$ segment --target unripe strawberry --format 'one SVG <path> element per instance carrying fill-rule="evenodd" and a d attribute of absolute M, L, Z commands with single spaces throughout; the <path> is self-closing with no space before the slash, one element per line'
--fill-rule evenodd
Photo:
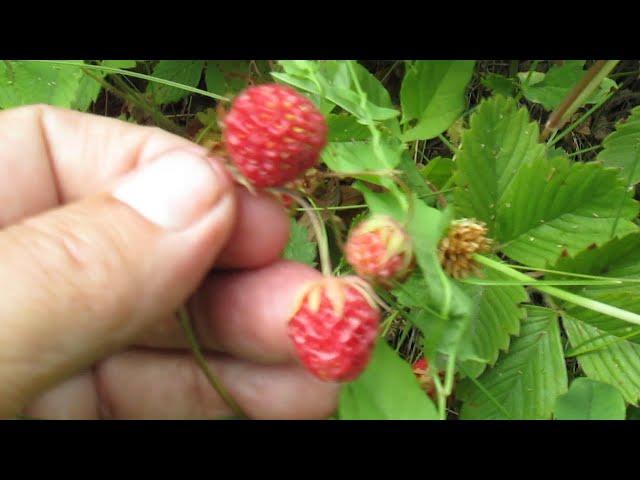
<path fill-rule="evenodd" d="M 403 280 L 410 272 L 413 266 L 413 251 L 411 238 L 396 221 L 387 216 L 375 215 L 359 224 L 351 231 L 345 247 L 345 258 L 359 276 L 373 283 L 385 286 L 390 286 L 393 280 Z"/>
<path fill-rule="evenodd" d="M 252 185 L 259 188 L 281 186 L 295 179 L 317 163 L 321 151 L 326 144 L 328 128 L 326 120 L 316 106 L 306 97 L 290 87 L 277 84 L 266 84 L 248 88 L 238 95 L 224 120 L 224 138 L 227 150 L 235 166 Z"/>
<path fill-rule="evenodd" d="M 432 370 L 427 359 L 422 357 L 412 364 L 412 369 L 414 374 L 418 380 L 421 388 L 432 398 L 436 398 L 436 389 L 434 380 L 432 376 Z M 442 372 L 440 375 L 441 380 L 444 380 Z"/>
<path fill-rule="evenodd" d="M 439 259 L 444 269 L 453 277 L 458 279 L 463 278 L 471 274 L 479 274 L 479 266 L 473 258 L 474 253 L 489 252 L 491 240 L 486 237 L 487 233 L 487 229 L 484 223 L 471 219 L 461 219 L 452 222 L 446 237 L 441 240 L 438 250 Z"/>
<path fill-rule="evenodd" d="M 300 362 L 314 375 L 324 381 L 344 382 L 353 380 L 359 376 L 368 364 L 378 333 L 381 313 L 374 300 L 369 287 L 363 280 L 356 277 L 325 277 L 307 285 L 301 292 L 288 325 L 288 334 L 294 344 Z"/>

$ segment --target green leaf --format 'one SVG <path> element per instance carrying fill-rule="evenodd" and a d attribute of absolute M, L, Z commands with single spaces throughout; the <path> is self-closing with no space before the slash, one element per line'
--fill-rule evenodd
<path fill-rule="evenodd" d="M 196 87 L 200 80 L 204 64 L 202 60 L 161 60 L 154 68 L 152 76 L 168 80 L 192 87 Z M 161 105 L 176 102 L 189 95 L 188 91 L 158 83 L 150 82 L 147 88 L 147 93 L 151 93 L 156 104 Z"/>
<path fill-rule="evenodd" d="M 347 174 L 381 185 L 386 186 L 392 183 L 388 176 L 384 177 L 378 174 L 363 175 L 363 172 L 372 171 L 391 171 L 397 166 L 401 158 L 402 145 L 397 142 L 383 142 L 381 144 L 382 155 L 376 155 L 372 142 L 333 142 L 328 144 L 322 153 L 322 161 L 335 172 Z"/>
<path fill-rule="evenodd" d="M 555 417 L 559 420 L 625 420 L 626 408 L 624 400 L 619 390 L 610 385 L 585 378 L 576 378 L 572 383 L 567 393 L 558 397 L 555 410 Z"/>
<path fill-rule="evenodd" d="M 550 68 L 547 74 L 539 72 L 534 72 L 530 78 L 528 84 L 525 81 L 529 74 L 528 72 L 522 72 L 518 74 L 521 84 L 522 91 L 526 99 L 535 103 L 542 104 L 545 109 L 550 110 L 555 108 L 559 105 L 574 86 L 578 83 L 585 73 L 583 70 L 584 60 L 567 60 L 561 66 L 555 65 Z"/>
<path fill-rule="evenodd" d="M 361 65 L 355 62 L 354 66 L 358 80 L 367 97 L 363 103 L 352 80 L 347 62 L 343 61 L 278 61 L 286 73 L 271 72 L 274 78 L 303 90 L 317 95 L 321 95 L 353 115 L 362 121 L 370 116 L 373 121 L 383 121 L 392 119 L 400 114 L 393 106 L 388 93 L 376 78 Z M 389 123 L 389 128 L 392 132 L 398 128 L 393 127 L 393 123 Z"/>
<path fill-rule="evenodd" d="M 128 69 L 135 68 L 138 63 L 134 60 L 103 60 L 102 63 L 103 65 L 111 68 L 124 69 Z"/>
<path fill-rule="evenodd" d="M 439 156 L 430 160 L 420 171 L 421 175 L 427 179 L 438 188 L 443 188 L 454 172 L 455 164 L 451 158 L 448 158 Z"/>
<path fill-rule="evenodd" d="M 241 91 L 246 87 L 251 74 L 251 62 L 246 60 L 208 60 L 206 63 L 205 82 L 207 91 L 221 95 L 232 95 Z"/>
<path fill-rule="evenodd" d="M 617 123 L 615 131 L 605 138 L 603 142 L 604 149 L 599 153 L 597 159 L 605 165 L 618 168 L 622 177 L 626 180 L 631 179 L 631 184 L 635 184 L 640 182 L 640 168 L 638 156 L 640 156 L 640 107 L 636 107 L 631 111 L 631 115 L 625 121 Z"/>
<path fill-rule="evenodd" d="M 388 215 L 402 222 L 406 217 L 406 211 L 405 206 L 402 200 L 404 199 L 403 193 L 396 188 L 390 191 L 382 192 L 376 192 L 372 190 L 365 184 L 361 182 L 355 182 L 353 185 L 354 188 L 362 192 L 366 203 L 369 209 L 372 214 Z"/>
<path fill-rule="evenodd" d="M 591 245 L 605 243 L 611 236 L 615 224 L 615 235 L 623 235 L 637 229 L 630 220 L 636 216 L 639 207 L 613 169 L 605 168 L 597 162 L 585 163 L 572 163 L 564 156 L 549 157 L 544 151 L 544 146 L 538 143 L 538 125 L 530 121 L 526 109 L 518 109 L 514 100 L 496 97 L 482 103 L 471 119 L 471 129 L 463 133 L 461 149 L 456 161 L 459 169 L 455 177 L 457 185 L 456 200 L 460 215 L 478 218 L 488 224 L 490 236 L 499 242 L 498 247 L 514 260 L 528 265 L 541 267 L 554 262 L 562 255 L 574 255 Z"/>
<path fill-rule="evenodd" d="M 297 222 L 295 219 L 291 219 L 290 237 L 287 245 L 283 253 L 282 258 L 310 265 L 312 267 L 316 267 L 317 244 L 309 240 L 309 234 L 307 228 Z"/>
<path fill-rule="evenodd" d="M 474 300 L 474 305 L 469 333 L 473 345 L 472 349 L 483 361 L 469 361 L 464 365 L 464 369 L 467 374 L 475 377 L 482 373 L 487 365 L 494 365 L 498 358 L 500 352 L 508 349 L 512 335 L 517 335 L 520 330 L 520 324 L 526 313 L 521 304 L 530 300 L 523 286 L 507 286 L 495 285 L 493 286 L 477 286 L 468 289 L 468 293 Z M 488 269 L 483 274 L 485 280 L 509 280 L 506 276 L 494 270 Z"/>
<path fill-rule="evenodd" d="M 582 252 L 573 259 L 569 258 L 562 258 L 553 269 L 581 274 L 605 276 L 616 278 L 640 279 L 640 232 L 636 232 L 619 239 L 614 239 L 599 247 Z M 638 283 L 622 283 L 621 285 L 597 286 L 586 286 L 578 288 L 566 288 L 582 296 L 589 298 L 636 313 L 640 313 L 640 299 Z M 611 335 L 627 336 L 630 332 L 640 330 L 637 326 L 633 327 L 628 323 L 573 304 L 566 304 L 564 307 L 568 315 L 576 319 L 587 323 Z M 640 343 L 640 336 L 630 340 L 636 343 Z"/>
<path fill-rule="evenodd" d="M 565 157 L 548 158 L 540 157 L 528 165 L 523 166 L 504 195 L 498 209 L 499 224 L 496 235 L 503 242 L 502 251 L 515 260 L 529 265 L 542 267 L 547 263 L 553 263 L 562 255 L 574 255 L 590 246 L 603 244 L 610 239 L 615 229 L 615 235 L 624 235 L 638 229 L 631 220 L 637 215 L 638 206 L 613 169 L 606 169 L 597 163 L 572 163 Z"/>
<path fill-rule="evenodd" d="M 0 108 L 11 108 L 26 105 L 42 103 L 66 108 L 70 108 L 74 103 L 78 94 L 83 73 L 81 69 L 74 66 L 54 65 L 30 61 L 6 61 L 0 61 Z"/>
<path fill-rule="evenodd" d="M 559 106 L 568 94 L 583 77 L 586 72 L 583 68 L 585 63 L 585 60 L 567 60 L 561 65 L 553 65 L 546 74 L 534 71 L 528 83 L 525 81 L 529 74 L 528 72 L 522 72 L 518 74 L 521 84 L 522 91 L 525 97 L 532 102 L 542 104 L 545 109 L 552 110 Z M 616 86 L 613 80 L 606 78 L 595 92 L 589 97 L 585 103 L 596 103 L 604 98 L 612 88 Z"/>
<path fill-rule="evenodd" d="M 327 116 L 327 121 L 329 129 L 329 135 L 328 133 L 329 142 L 351 142 L 359 140 L 362 141 L 370 139 L 371 133 L 367 127 L 358 122 L 356 118 L 350 115 L 340 114 L 342 115 L 331 114 Z"/>
<path fill-rule="evenodd" d="M 514 95 L 517 86 L 516 85 L 513 79 L 508 78 L 502 75 L 494 73 L 488 73 L 481 81 L 482 85 L 483 85 L 491 90 L 496 94 L 498 94 L 509 97 Z"/>
<path fill-rule="evenodd" d="M 71 108 L 81 111 L 87 111 L 93 103 L 98 97 L 102 89 L 102 85 L 96 80 L 85 73 L 80 80 L 76 94 L 76 97 L 72 103 Z M 105 74 L 96 72 L 92 72 L 93 75 L 99 78 L 104 78 Z"/>
<path fill-rule="evenodd" d="M 215 93 L 219 95 L 224 95 L 228 92 L 229 88 L 223 73 L 215 62 L 207 62 L 205 76 L 205 82 L 207 91 L 211 93 Z"/>
<path fill-rule="evenodd" d="M 402 179 L 406 184 L 409 190 L 415 193 L 419 198 L 427 197 L 435 199 L 435 195 L 432 195 L 432 191 L 427 184 L 424 177 L 408 151 L 404 151 L 402 154 L 401 159 L 397 167 L 402 173 Z"/>
<path fill-rule="evenodd" d="M 631 341 L 622 339 L 608 334 L 603 330 L 578 320 L 566 314 L 563 319 L 563 324 L 572 347 L 586 353 L 577 356 L 577 360 L 585 375 L 592 379 L 612 385 L 621 391 L 626 402 L 637 405 L 640 401 L 640 345 Z"/>
<path fill-rule="evenodd" d="M 341 391 L 339 403 L 339 416 L 341 420 L 438 420 L 438 415 L 436 409 L 429 397 L 422 391 L 408 363 L 402 360 L 386 343 L 383 339 L 379 339 L 371 360 L 368 366 L 358 379 L 343 386 Z"/>
<path fill-rule="evenodd" d="M 479 388 L 472 379 L 465 379 L 458 386 L 458 396 L 463 402 L 460 419 L 550 419 L 557 397 L 567 391 L 567 375 L 563 355 L 557 316 L 553 311 L 545 308 L 532 306 L 527 308 L 527 316 L 522 322 L 520 335 L 512 340 L 509 352 L 501 356 L 495 366 L 487 371 L 477 380 L 483 388 Z"/>
<path fill-rule="evenodd" d="M 458 60 L 452 61 L 439 61 L 415 61 L 408 70 L 403 80 L 400 93 L 403 116 L 402 122 L 406 126 L 402 136 L 404 141 L 410 141 L 433 138 L 447 130 L 463 112 L 466 104 L 464 93 L 473 73 L 475 62 Z M 406 125 L 412 120 L 417 120 L 417 124 L 411 128 Z"/>
<path fill-rule="evenodd" d="M 515 100 L 497 96 L 482 102 L 470 118 L 470 128 L 462 133 L 461 145 L 456 158 L 457 171 L 454 178 L 458 188 L 456 195 L 456 204 L 460 215 L 476 218 L 487 223 L 491 235 L 495 236 L 495 229 L 497 209 L 503 195 L 511 181 L 522 165 L 528 163 L 544 154 L 544 146 L 537 143 L 539 133 L 537 124 L 529 121 L 528 113 L 525 108 L 519 109 Z"/>

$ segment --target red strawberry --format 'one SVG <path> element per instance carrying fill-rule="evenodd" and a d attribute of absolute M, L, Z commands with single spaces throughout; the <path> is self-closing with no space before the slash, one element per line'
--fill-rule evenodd
<path fill-rule="evenodd" d="M 343 382 L 353 380 L 359 376 L 368 364 L 379 331 L 380 312 L 370 293 L 370 288 L 363 280 L 356 277 L 325 277 L 306 286 L 301 293 L 288 325 L 288 333 L 294 344 L 300 361 L 309 371 L 321 380 Z"/>
<path fill-rule="evenodd" d="M 383 216 L 374 216 L 357 225 L 351 232 L 345 247 L 345 253 L 346 259 L 359 276 L 369 281 L 383 285 L 390 286 L 393 280 L 403 280 L 410 272 L 413 265 L 413 252 L 411 240 L 399 224 L 389 217 Z"/>
<path fill-rule="evenodd" d="M 328 128 L 325 118 L 311 101 L 291 87 L 277 84 L 266 84 L 245 89 L 235 100 L 224 121 L 224 138 L 227 150 L 234 164 L 249 182 L 259 188 L 283 185 L 295 179 L 317 163 L 321 151 L 326 144 Z"/>

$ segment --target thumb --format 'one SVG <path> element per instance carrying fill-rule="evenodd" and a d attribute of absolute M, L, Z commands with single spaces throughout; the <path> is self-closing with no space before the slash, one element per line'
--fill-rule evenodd
<path fill-rule="evenodd" d="M 26 220 L 0 232 L 0 417 L 17 413 L 26 402 L 56 382 L 88 366 L 103 356 L 131 343 L 140 332 L 157 320 L 173 313 L 196 288 L 212 265 L 230 235 L 235 219 L 235 200 L 232 182 L 221 163 L 188 150 L 174 150 L 124 176 L 106 192 Z"/>

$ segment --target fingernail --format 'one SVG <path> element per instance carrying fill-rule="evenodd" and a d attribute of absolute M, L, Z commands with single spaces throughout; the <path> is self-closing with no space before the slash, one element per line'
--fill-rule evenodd
<path fill-rule="evenodd" d="M 193 224 L 212 208 L 229 189 L 229 182 L 220 166 L 192 152 L 177 150 L 165 154 L 124 178 L 112 193 L 114 197 L 131 207 L 148 220 L 167 230 L 183 230 Z"/>

